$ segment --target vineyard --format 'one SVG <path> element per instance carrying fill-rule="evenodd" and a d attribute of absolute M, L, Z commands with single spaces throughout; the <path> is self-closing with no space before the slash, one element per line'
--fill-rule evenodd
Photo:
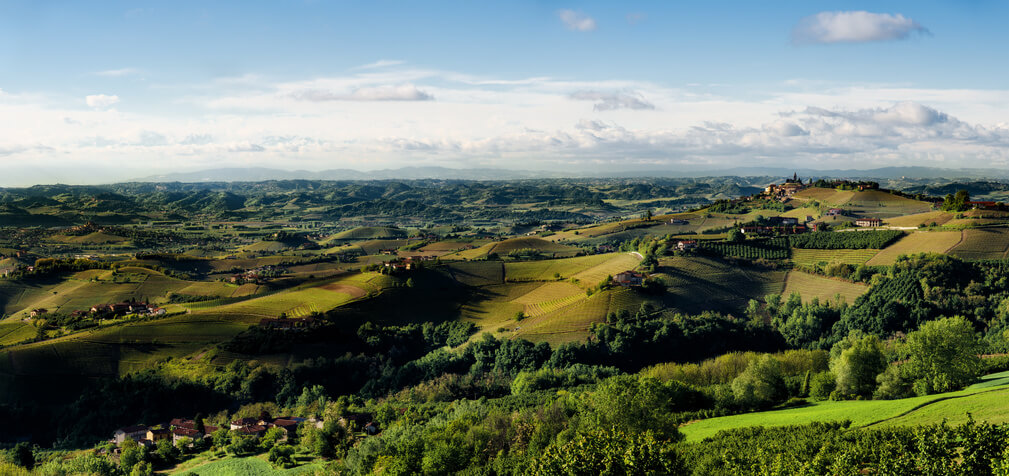
<path fill-rule="evenodd" d="M 834 263 L 841 263 L 855 265 L 859 265 L 864 264 L 875 256 L 880 251 L 873 249 L 838 250 L 800 249 L 796 248 L 792 250 L 792 260 L 796 265 L 805 266 L 814 266 L 823 263 L 829 264 Z"/>
<path fill-rule="evenodd" d="M 794 235 L 788 238 L 793 248 L 809 249 L 883 249 L 901 237 L 903 232 L 896 230 L 873 230 L 875 231 L 852 232 L 822 232 Z"/>
<path fill-rule="evenodd" d="M 706 251 L 715 254 L 728 257 L 735 257 L 749 259 L 787 259 L 789 256 L 789 245 L 788 238 L 782 237 L 759 240 L 755 240 L 738 243 L 723 242 L 709 243 L 702 243 L 701 248 Z"/>

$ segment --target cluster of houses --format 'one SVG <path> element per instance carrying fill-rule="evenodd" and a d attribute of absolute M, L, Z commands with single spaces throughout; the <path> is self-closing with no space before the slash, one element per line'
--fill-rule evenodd
<path fill-rule="evenodd" d="M 167 312 L 165 309 L 150 305 L 149 303 L 138 301 L 134 298 L 129 301 L 111 304 L 104 304 L 92 306 L 89 311 L 75 311 L 70 314 L 73 316 L 81 316 L 90 313 L 93 317 L 104 318 L 120 317 L 131 314 L 157 316 L 163 315 Z"/>
<path fill-rule="evenodd" d="M 166 314 L 166 310 L 163 308 L 152 306 L 148 303 L 138 301 L 134 298 L 129 301 L 111 304 L 104 304 L 92 306 L 89 310 L 75 310 L 70 313 L 70 317 L 81 317 L 88 316 L 99 319 L 107 319 L 134 314 L 142 316 L 160 316 Z M 42 317 L 49 313 L 49 310 L 45 308 L 38 308 L 30 310 L 29 318 L 33 319 Z"/>
<path fill-rule="evenodd" d="M 142 425 L 136 425 L 120 428 L 114 431 L 113 438 L 109 441 L 120 447 L 128 438 L 143 446 L 151 447 L 161 440 L 171 440 L 174 445 L 184 438 L 195 440 L 209 437 L 218 427 L 207 425 L 201 431 L 197 429 L 197 424 L 194 420 L 175 418 L 169 423 L 150 426 Z"/>
<path fill-rule="evenodd" d="M 151 426 L 135 425 L 116 429 L 110 442 L 120 447 L 128 438 L 143 446 L 151 447 L 161 440 L 170 440 L 175 445 L 185 437 L 194 441 L 210 437 L 219 427 L 208 425 L 201 427 L 193 419 L 174 418 L 170 422 Z M 233 433 L 258 439 L 272 428 L 278 428 L 282 435 L 279 441 L 286 441 L 291 437 L 296 436 L 299 425 L 306 423 L 322 429 L 325 423 L 319 419 L 287 416 L 274 418 L 264 411 L 259 417 L 241 418 L 231 422 L 227 428 Z M 367 435 L 377 435 L 380 431 L 379 426 L 368 413 L 352 413 L 338 419 L 337 423 L 345 427 L 352 425 L 355 430 L 363 431 Z"/>
<path fill-rule="evenodd" d="M 766 187 L 764 191 L 764 194 L 773 199 L 777 199 L 781 201 L 785 201 L 789 199 L 797 192 L 805 188 L 800 178 L 795 174 L 793 174 L 793 178 L 787 180 L 782 184 L 772 184 Z"/>
<path fill-rule="evenodd" d="M 242 273 L 235 274 L 230 277 L 230 282 L 236 284 L 253 283 L 257 283 L 268 277 L 272 277 L 283 272 L 283 270 L 277 267 L 271 265 L 267 265 L 257 268 L 248 270 Z"/>
<path fill-rule="evenodd" d="M 429 261 L 433 259 L 433 257 L 427 256 L 415 255 L 383 262 L 384 267 L 391 272 L 399 272 L 415 270 L 420 268 L 423 261 Z"/>

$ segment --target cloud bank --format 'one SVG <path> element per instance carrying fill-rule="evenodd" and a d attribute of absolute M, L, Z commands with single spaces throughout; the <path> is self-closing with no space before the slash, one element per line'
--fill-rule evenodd
<path fill-rule="evenodd" d="M 915 21 L 900 14 L 874 13 L 863 11 L 835 11 L 833 12 L 821 12 L 802 19 L 794 29 L 792 35 L 793 42 L 800 44 L 856 43 L 901 40 L 906 39 L 914 33 L 929 34 L 927 29 Z"/>

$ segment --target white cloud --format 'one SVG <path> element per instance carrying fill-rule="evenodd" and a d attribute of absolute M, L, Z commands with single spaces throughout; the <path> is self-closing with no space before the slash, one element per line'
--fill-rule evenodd
<path fill-rule="evenodd" d="M 117 69 L 94 72 L 93 74 L 98 76 L 109 77 L 120 77 L 134 75 L 139 74 L 142 72 L 135 68 L 123 68 L 121 69 Z"/>
<path fill-rule="evenodd" d="M 863 11 L 836 11 L 834 12 L 822 12 L 802 19 L 793 31 L 793 41 L 800 44 L 813 43 L 852 43 L 897 40 L 907 39 L 912 33 L 929 34 L 928 30 L 917 22 L 900 14 L 874 13 Z"/>
<path fill-rule="evenodd" d="M 88 95 L 85 99 L 87 105 L 95 109 L 107 109 L 120 101 L 120 98 L 116 95 L 96 94 L 98 95 Z"/>
<path fill-rule="evenodd" d="M 434 100 L 433 96 L 411 84 L 403 84 L 397 86 L 383 85 L 357 88 L 348 93 L 336 93 L 328 90 L 308 89 L 291 93 L 294 98 L 301 100 L 315 102 L 346 100 L 353 101 L 419 101 Z"/>
<path fill-rule="evenodd" d="M 636 93 L 605 93 L 597 91 L 578 91 L 570 95 L 571 99 L 582 100 L 597 101 L 593 108 L 596 111 L 606 111 L 620 109 L 649 110 L 654 110 L 655 106 Z"/>
<path fill-rule="evenodd" d="M 558 15 L 563 24 L 570 30 L 584 32 L 594 31 L 597 27 L 596 21 L 592 18 L 584 13 L 567 9 L 558 11 Z"/>
<path fill-rule="evenodd" d="M 375 69 L 384 68 L 401 65 L 406 62 L 399 60 L 379 60 L 372 63 L 357 66 L 350 69 L 355 70 L 360 70 Z"/>

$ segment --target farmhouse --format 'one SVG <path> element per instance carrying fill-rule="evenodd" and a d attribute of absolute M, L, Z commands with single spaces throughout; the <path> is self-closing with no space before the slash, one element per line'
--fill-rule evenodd
<path fill-rule="evenodd" d="M 117 445 L 121 445 L 127 438 L 137 441 L 138 440 L 145 439 L 147 433 L 148 427 L 143 425 L 136 425 L 116 429 L 113 434 L 113 439 Z"/>
<path fill-rule="evenodd" d="M 614 276 L 613 281 L 618 284 L 625 287 L 633 287 L 642 286 L 645 275 L 641 273 L 633 271 L 624 271 Z"/>
<path fill-rule="evenodd" d="M 670 224 L 673 225 L 684 225 L 689 224 L 688 220 L 673 218 L 671 219 L 670 220 Z"/>
<path fill-rule="evenodd" d="M 33 309 L 30 313 L 30 317 L 35 318 L 36 318 L 45 314 L 48 313 L 48 310 L 44 308 L 40 308 L 36 309 Z"/>
<path fill-rule="evenodd" d="M 831 208 L 826 211 L 826 216 L 840 216 L 844 214 L 844 210 L 843 210 L 839 208 Z"/>
<path fill-rule="evenodd" d="M 698 248 L 698 244 L 697 240 L 679 240 L 676 246 L 678 250 L 682 251 L 694 249 Z"/>
<path fill-rule="evenodd" d="M 855 225 L 861 227 L 877 227 L 882 225 L 882 220 L 878 218 L 861 218 L 854 221 Z"/>
<path fill-rule="evenodd" d="M 997 210 L 1003 208 L 998 202 L 992 201 L 968 201 L 967 204 L 968 205 L 975 209 L 988 210 Z"/>
<path fill-rule="evenodd" d="M 173 444 L 177 444 L 182 438 L 190 438 L 191 440 L 195 440 L 204 437 L 204 434 L 194 429 L 184 428 L 175 428 L 171 430 Z"/>
<path fill-rule="evenodd" d="M 151 428 L 147 430 L 146 439 L 153 441 L 158 441 L 164 439 L 168 439 L 171 435 L 171 431 L 165 428 Z"/>

